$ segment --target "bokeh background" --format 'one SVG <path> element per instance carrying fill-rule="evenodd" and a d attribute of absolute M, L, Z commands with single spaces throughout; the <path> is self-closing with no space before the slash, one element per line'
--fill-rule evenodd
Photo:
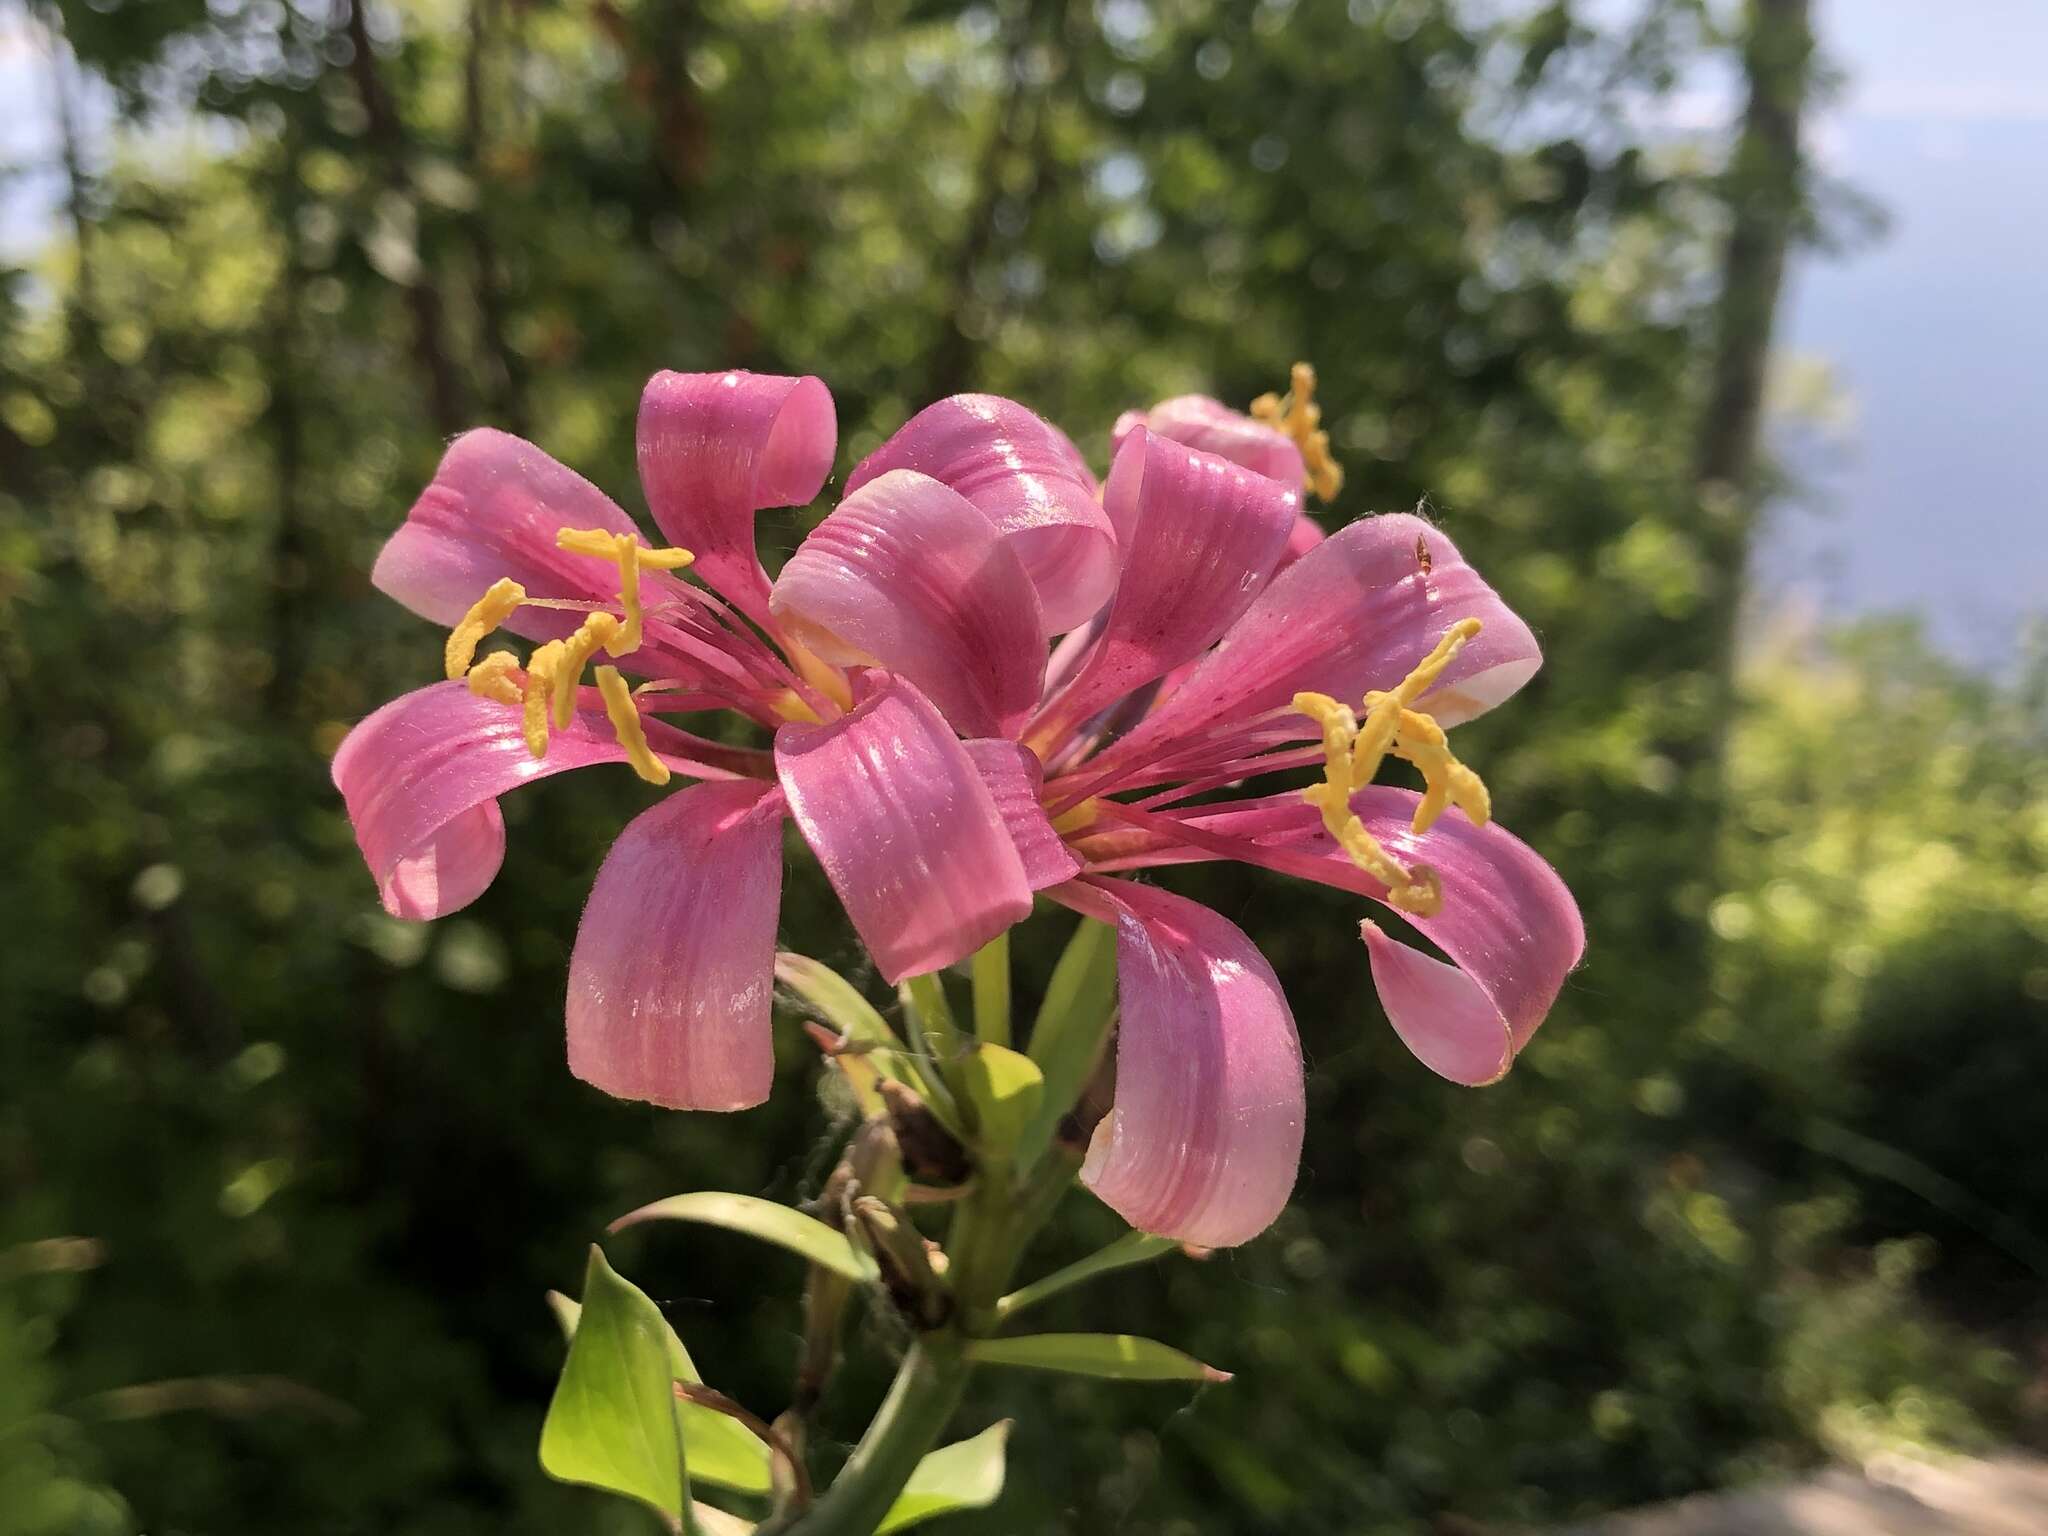
<path fill-rule="evenodd" d="M 576 1286 L 586 1242 L 619 1211 L 684 1188 L 813 1193 L 839 1133 L 793 1025 L 772 1103 L 737 1117 L 683 1117 L 603 1100 L 562 1069 L 559 1006 L 573 921 L 609 835 L 648 798 L 630 775 L 579 775 L 512 796 L 506 871 L 473 909 L 428 928 L 382 917 L 325 769 L 347 724 L 435 671 L 440 639 L 368 587 L 368 566 L 454 431 L 484 421 L 527 434 L 636 508 L 631 429 L 640 384 L 656 368 L 818 372 L 838 396 L 842 471 L 927 399 L 969 387 L 1015 394 L 1066 427 L 1101 466 L 1115 413 L 1191 387 L 1243 402 L 1311 357 L 1350 478 L 1330 522 L 1421 500 L 1544 637 L 1549 665 L 1515 704 L 1462 735 L 1510 826 L 1561 865 L 1587 912 L 1590 956 L 1513 1076 L 1483 1093 L 1439 1083 L 1403 1054 L 1374 1003 L 1348 896 L 1220 870 L 1170 877 L 1247 926 L 1283 976 L 1311 1058 L 1309 1147 L 1294 1207 L 1247 1249 L 1130 1273 L 1061 1301 L 1049 1323 L 1153 1332 L 1238 1372 L 1226 1390 L 981 1382 L 960 1424 L 1016 1416 L 1011 1491 L 961 1532 L 1381 1532 L 1547 1522 L 1906 1447 L 2025 1447 L 2048 1435 L 2048 1176 L 2035 1101 L 2048 1067 L 2048 689 L 2038 451 L 2040 97 L 2023 65 L 2030 7 L 1823 6 L 1811 55 L 1804 3 L 1451 4 L 1444 0 L 13 0 L 0 14 L 0 118 L 9 152 L 0 289 L 0 1532 L 635 1532 L 637 1513 L 543 1479 L 533 1449 L 561 1346 L 541 1293 Z M 796 1351 L 795 1268 L 736 1237 L 621 1238 L 614 1258 L 664 1305 L 714 1383 L 772 1414 Z M 861 974 L 860 952 L 812 868 L 793 860 L 784 942 Z M 1892 88 L 1944 48 L 1993 72 L 1923 90 L 1922 117 L 1856 113 L 1856 50 Z M 890 1329 L 868 1322 L 827 1413 L 855 1433 L 890 1365 Z M 1113 1235 L 1109 1215 L 1077 1195 L 1038 1259 L 1047 1267 Z M 1040 987 L 1064 924 L 1045 916 L 1020 941 L 1020 986 Z M 771 562 L 823 508 L 763 520 Z"/>

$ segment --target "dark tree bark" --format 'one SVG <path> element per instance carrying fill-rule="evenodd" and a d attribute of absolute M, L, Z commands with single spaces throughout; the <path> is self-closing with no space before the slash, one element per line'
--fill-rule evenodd
<path fill-rule="evenodd" d="M 351 45 L 350 71 L 366 120 L 380 178 L 387 188 L 418 207 L 406 164 L 408 148 L 404 127 L 384 85 L 366 23 L 365 0 L 338 0 L 343 29 Z M 452 436 L 469 423 L 460 376 L 445 343 L 445 304 L 431 268 L 423 256 L 405 291 L 413 320 L 415 357 L 424 376 L 432 418 L 440 435 Z"/>
<path fill-rule="evenodd" d="M 524 373 L 519 359 L 507 343 L 502 276 L 491 217 L 491 174 L 488 164 L 488 130 L 487 119 L 488 61 L 496 0 L 471 0 L 464 77 L 464 155 L 476 193 L 476 203 L 462 223 L 472 254 L 479 327 L 491 406 L 510 431 L 528 436 Z"/>

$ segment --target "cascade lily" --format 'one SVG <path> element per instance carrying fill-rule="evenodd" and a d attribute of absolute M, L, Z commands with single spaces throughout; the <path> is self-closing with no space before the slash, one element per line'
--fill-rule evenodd
<path fill-rule="evenodd" d="M 1136 1227 L 1208 1247 L 1241 1243 L 1267 1227 L 1291 1193 L 1303 1134 L 1303 1068 L 1294 1022 L 1273 971 L 1243 932 L 1214 911 L 1125 874 L 1189 861 L 1233 859 L 1357 893 L 1391 908 L 1443 953 L 1440 960 L 1361 923 L 1371 974 L 1394 1029 L 1428 1068 L 1463 1084 L 1498 1079 L 1544 1017 L 1584 944 L 1575 903 L 1545 861 L 1493 823 L 1485 784 L 1450 752 L 1444 730 L 1508 699 L 1540 666 L 1536 639 L 1437 528 L 1411 515 L 1371 516 L 1325 538 L 1302 511 L 1304 486 L 1333 494 L 1337 473 L 1312 405 L 1313 376 L 1298 368 L 1288 400 L 1261 400 L 1250 417 L 1190 396 L 1118 422 L 1111 471 L 1100 487 L 1066 436 L 1015 402 L 968 394 L 928 406 L 850 473 L 841 499 L 771 580 L 755 555 L 754 514 L 815 499 L 837 452 L 833 400 L 817 378 L 658 374 L 638 417 L 638 462 L 659 546 L 596 488 L 528 443 L 488 430 L 460 436 L 375 567 L 378 588 L 449 631 L 443 680 L 393 700 L 350 732 L 332 767 L 387 911 L 430 919 L 478 897 L 504 858 L 500 794 L 563 769 L 621 762 L 653 784 L 692 779 L 625 826 L 597 874 L 569 963 L 567 1025 L 570 1069 L 607 1093 L 679 1108 L 734 1109 L 762 1101 L 772 1080 L 770 1014 L 784 819 L 795 821 L 885 979 L 894 982 L 955 964 L 1029 914 L 1036 893 L 1117 928 L 1120 1008 L 1114 1101 L 1090 1144 L 1081 1179 Z M 762 728 L 767 745 L 735 748 L 687 731 L 674 717 L 731 709 Z M 1322 775 L 1311 787 L 1219 802 L 1213 793 L 1263 774 L 1310 766 Z M 1373 782 L 1388 756 L 1420 771 L 1422 793 Z M 477 648 L 498 627 L 534 643 L 526 658 Z"/>

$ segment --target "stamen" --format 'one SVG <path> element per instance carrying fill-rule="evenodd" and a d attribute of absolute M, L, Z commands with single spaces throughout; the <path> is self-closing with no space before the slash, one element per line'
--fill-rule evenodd
<path fill-rule="evenodd" d="M 451 680 L 462 678 L 468 672 L 478 646 L 486 635 L 496 629 L 527 600 L 527 594 L 520 584 L 508 578 L 502 578 L 492 584 L 450 632 L 444 650 L 445 676 Z"/>
<path fill-rule="evenodd" d="M 1291 370 L 1289 394 L 1285 398 L 1270 392 L 1255 399 L 1249 408 L 1252 416 L 1293 438 L 1303 455 L 1307 485 L 1323 502 L 1331 502 L 1341 490 L 1344 472 L 1330 451 L 1327 431 L 1320 430 L 1321 408 L 1313 400 L 1316 383 L 1315 370 L 1305 362 L 1297 362 Z"/>
<path fill-rule="evenodd" d="M 598 612 L 590 615 L 576 632 L 566 639 L 552 687 L 554 729 L 567 729 L 574 717 L 579 689 L 586 666 L 594 653 L 614 637 L 621 626 L 620 620 L 610 613 Z"/>
<path fill-rule="evenodd" d="M 529 751 L 535 759 L 545 758 L 549 742 L 549 708 L 555 674 L 566 647 L 562 640 L 553 640 L 535 649 L 528 659 L 522 701 L 524 710 L 523 733 Z"/>
<path fill-rule="evenodd" d="M 793 689 L 784 688 L 770 700 L 770 708 L 783 719 L 792 722 L 810 724 L 821 723 L 821 718 L 807 701 Z"/>
<path fill-rule="evenodd" d="M 582 530 L 560 529 L 555 537 L 558 549 L 613 561 L 618 566 L 620 603 L 625 613 L 625 621 L 603 647 L 610 656 L 622 656 L 638 648 L 643 638 L 643 610 L 641 604 L 639 575 L 642 569 L 681 570 L 695 561 L 694 552 L 677 547 L 651 548 L 640 543 L 636 535 L 601 529 Z"/>
<path fill-rule="evenodd" d="M 805 645 L 786 625 L 779 634 L 783 650 L 801 678 L 844 712 L 852 708 L 852 693 L 845 672 L 826 662 Z"/>
<path fill-rule="evenodd" d="M 523 691 L 520 683 L 512 674 L 519 668 L 516 653 L 508 651 L 493 651 L 472 666 L 467 675 L 468 688 L 472 694 L 507 705 L 518 706 L 523 702 Z"/>
<path fill-rule="evenodd" d="M 1373 837 L 1350 807 L 1351 795 L 1371 783 L 1389 750 L 1416 765 L 1423 773 L 1426 789 L 1410 824 L 1416 834 L 1427 831 L 1451 803 L 1459 806 L 1477 826 L 1490 819 L 1490 796 L 1482 780 L 1448 750 L 1446 733 L 1429 715 L 1411 708 L 1481 628 L 1479 620 L 1468 618 L 1451 625 L 1432 652 L 1391 691 L 1365 695 L 1366 718 L 1362 726 L 1349 708 L 1327 695 L 1305 691 L 1294 696 L 1293 707 L 1322 725 L 1326 781 L 1302 792 L 1305 800 L 1319 808 L 1325 827 L 1356 865 L 1389 888 L 1388 902 L 1398 908 L 1426 916 L 1441 910 L 1441 885 L 1435 871 L 1424 865 L 1404 867 Z"/>
<path fill-rule="evenodd" d="M 621 747 L 626 751 L 630 765 L 643 780 L 656 785 L 665 785 L 672 775 L 668 765 L 655 756 L 647 744 L 643 725 L 630 689 L 617 668 L 606 665 L 596 667 L 595 677 L 607 714 Z"/>

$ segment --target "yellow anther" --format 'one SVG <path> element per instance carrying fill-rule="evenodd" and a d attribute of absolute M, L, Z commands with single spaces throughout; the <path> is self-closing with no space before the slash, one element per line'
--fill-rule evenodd
<path fill-rule="evenodd" d="M 452 680 L 462 678 L 467 674 L 478 646 L 484 637 L 496 629 L 526 601 L 526 592 L 520 584 L 508 578 L 502 578 L 492 584 L 452 629 L 446 642 L 444 656 L 446 677 Z"/>
<path fill-rule="evenodd" d="M 783 650 L 803 680 L 843 711 L 851 710 L 852 705 L 851 688 L 844 670 L 823 660 L 805 645 L 792 625 L 787 625 L 779 632 Z"/>
<path fill-rule="evenodd" d="M 1251 402 L 1250 414 L 1293 439 L 1303 455 L 1307 486 L 1324 502 L 1333 501 L 1342 487 L 1343 469 L 1330 452 L 1328 434 L 1320 428 L 1321 408 L 1314 401 L 1316 375 L 1309 363 L 1297 362 L 1291 370 L 1289 394 L 1285 398 L 1270 392 Z"/>
<path fill-rule="evenodd" d="M 622 656 L 639 647 L 643 637 L 643 612 L 640 593 L 640 573 L 642 569 L 679 570 L 694 562 L 694 552 L 679 548 L 650 548 L 640 543 L 636 535 L 601 529 L 582 530 L 558 529 L 556 546 L 564 551 L 610 560 L 618 566 L 620 602 L 625 614 L 624 622 L 603 646 L 609 655 Z"/>
<path fill-rule="evenodd" d="M 1417 765 L 1427 787 L 1410 823 L 1414 833 L 1426 832 L 1450 804 L 1457 804 L 1476 825 L 1490 819 L 1490 797 L 1482 780 L 1450 752 L 1444 730 L 1429 715 L 1412 708 L 1482 626 L 1470 617 L 1450 626 L 1431 653 L 1392 691 L 1366 694 L 1362 725 L 1348 707 L 1327 695 L 1305 692 L 1294 696 L 1293 707 L 1322 726 L 1326 781 L 1303 791 L 1304 799 L 1319 809 L 1326 829 L 1353 862 L 1389 888 L 1388 903 L 1421 916 L 1441 910 L 1441 885 L 1435 871 L 1424 865 L 1404 867 L 1375 839 L 1351 809 L 1351 795 L 1371 783 L 1388 751 Z"/>
<path fill-rule="evenodd" d="M 470 693 L 504 704 L 516 706 L 522 704 L 524 695 L 521 684 L 512 674 L 518 670 L 517 656 L 511 651 L 493 651 L 475 663 L 468 672 L 467 680 Z"/>
<path fill-rule="evenodd" d="M 665 785 L 671 777 L 671 769 L 649 749 L 642 723 L 630 689 L 617 668 L 601 664 L 595 671 L 595 679 L 609 719 L 619 742 L 636 774 L 648 782 L 657 785 Z"/>
<path fill-rule="evenodd" d="M 806 724 L 821 723 L 821 718 L 807 701 L 793 689 L 783 689 L 771 700 L 771 708 L 784 720 Z"/>
<path fill-rule="evenodd" d="M 1099 801 L 1097 797 L 1091 797 L 1081 801 L 1052 819 L 1051 824 L 1056 832 L 1063 837 L 1077 832 L 1093 823 L 1099 815 Z"/>
<path fill-rule="evenodd" d="M 578 630 L 563 642 L 564 648 L 552 683 L 553 723 L 556 730 L 567 729 L 574 717 L 579 690 L 585 669 L 595 652 L 613 638 L 621 626 L 621 621 L 609 612 L 597 612 L 589 615 Z"/>
<path fill-rule="evenodd" d="M 535 649 L 528 660 L 522 698 L 524 712 L 523 735 L 529 751 L 536 760 L 546 756 L 549 740 L 549 709 L 555 675 L 566 647 L 562 640 L 553 640 Z"/>

